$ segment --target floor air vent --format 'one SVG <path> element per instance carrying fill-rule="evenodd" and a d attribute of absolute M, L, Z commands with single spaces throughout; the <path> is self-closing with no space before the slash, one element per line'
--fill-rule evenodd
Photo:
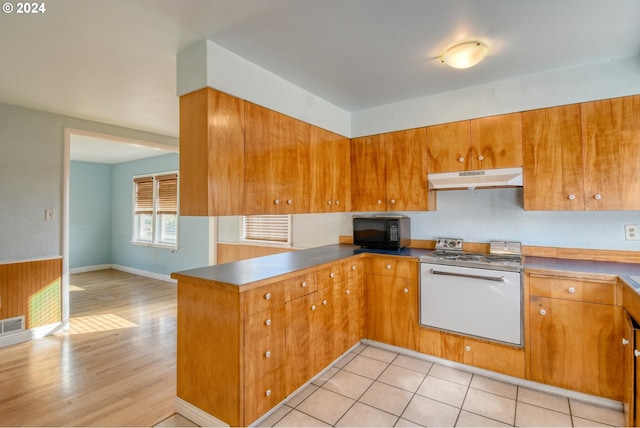
<path fill-rule="evenodd" d="M 6 334 L 21 331 L 25 329 L 25 316 L 17 316 L 19 317 L 7 318 L 9 319 L 0 320 L 0 334 Z"/>

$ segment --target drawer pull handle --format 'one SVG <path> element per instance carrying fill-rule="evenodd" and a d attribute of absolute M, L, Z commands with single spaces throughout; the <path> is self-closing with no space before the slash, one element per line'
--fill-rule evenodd
<path fill-rule="evenodd" d="M 274 202 L 274 204 L 278 205 L 280 203 L 279 199 L 275 199 Z"/>
<path fill-rule="evenodd" d="M 594 199 L 599 200 L 603 199 L 601 198 L 603 197 L 599 194 L 595 194 L 597 195 L 594 195 Z"/>
<path fill-rule="evenodd" d="M 387 264 L 386 267 L 387 270 L 389 270 L 393 267 L 389 264 Z"/>
<path fill-rule="evenodd" d="M 271 352 L 270 351 L 266 351 L 265 353 L 265 357 L 268 358 L 272 357 L 271 356 Z"/>
<path fill-rule="evenodd" d="M 640 357 L 640 351 L 639 351 L 636 349 L 634 349 L 634 356 L 636 357 Z"/>
<path fill-rule="evenodd" d="M 464 162 L 464 157 L 459 157 L 458 160 L 460 162 Z"/>
<path fill-rule="evenodd" d="M 340 203 L 340 201 L 338 200 L 334 203 L 337 205 L 341 204 Z"/>
<path fill-rule="evenodd" d="M 312 305 L 311 308 L 311 310 L 315 311 L 316 309 L 316 305 Z"/>
<path fill-rule="evenodd" d="M 332 271 L 329 275 L 330 278 L 334 278 L 335 276 L 335 275 Z"/>
<path fill-rule="evenodd" d="M 542 316 L 546 315 L 546 311 L 543 309 L 541 309 L 539 313 L 541 314 L 539 315 L 544 315 Z"/>
<path fill-rule="evenodd" d="M 574 194 L 569 194 L 568 197 L 569 200 L 575 200 L 575 198 L 576 198 Z"/>
<path fill-rule="evenodd" d="M 345 294 L 350 295 L 351 293 L 351 291 L 350 290 L 346 290 L 345 293 Z"/>
<path fill-rule="evenodd" d="M 290 198 L 288 201 L 287 199 L 287 204 L 290 205 L 292 205 L 293 202 Z"/>
<path fill-rule="evenodd" d="M 625 339 L 627 338 L 622 338 L 622 345 L 625 346 L 629 344 L 629 340 Z"/>
<path fill-rule="evenodd" d="M 391 199 L 390 202 L 391 204 L 395 204 L 396 202 L 396 200 L 395 199 Z"/>
<path fill-rule="evenodd" d="M 329 302 L 325 299 L 325 301 L 324 299 L 322 303 L 324 303 L 322 304 L 326 306 L 328 303 Z"/>
<path fill-rule="evenodd" d="M 354 271 L 357 269 L 356 266 L 357 265 L 352 265 L 352 268 L 350 268 Z"/>
<path fill-rule="evenodd" d="M 465 350 L 467 351 L 471 351 L 471 347 L 467 345 L 466 347 L 465 345 Z"/>
<path fill-rule="evenodd" d="M 302 288 L 306 288 L 307 284 L 306 281 L 303 281 L 301 284 L 301 286 Z"/>
<path fill-rule="evenodd" d="M 270 319 L 268 319 L 265 321 L 265 325 L 270 326 L 272 322 Z"/>
<path fill-rule="evenodd" d="M 271 294 L 270 293 L 266 293 L 264 297 L 265 297 L 266 300 L 269 300 L 271 298 Z"/>
<path fill-rule="evenodd" d="M 409 292 L 409 289 L 408 288 L 404 288 L 403 291 L 405 294 Z"/>
<path fill-rule="evenodd" d="M 330 200 L 328 201 L 327 202 L 328 205 L 332 205 L 332 201 Z"/>
<path fill-rule="evenodd" d="M 265 396 L 269 397 L 270 395 L 271 397 L 271 393 L 272 393 L 270 389 L 269 389 L 265 391 Z"/>
<path fill-rule="evenodd" d="M 570 287 L 569 286 L 568 291 L 570 294 L 574 294 L 576 290 L 575 289 L 574 287 Z"/>

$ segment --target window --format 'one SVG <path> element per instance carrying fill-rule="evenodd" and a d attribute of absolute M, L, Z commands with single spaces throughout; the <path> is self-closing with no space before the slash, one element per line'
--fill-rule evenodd
<path fill-rule="evenodd" d="M 256 241 L 285 244 L 291 244 L 291 215 L 253 215 L 243 217 L 243 239 L 249 241 Z"/>
<path fill-rule="evenodd" d="M 177 247 L 178 237 L 178 176 L 176 172 L 147 176 L 135 177 L 133 181 L 134 187 L 133 242 L 151 245 Z"/>

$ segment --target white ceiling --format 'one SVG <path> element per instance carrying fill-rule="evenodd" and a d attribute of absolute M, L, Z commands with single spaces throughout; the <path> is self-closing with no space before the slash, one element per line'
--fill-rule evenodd
<path fill-rule="evenodd" d="M 114 164 L 174 153 L 178 151 L 178 147 L 162 146 L 152 143 L 141 141 L 135 141 L 119 139 L 107 136 L 91 136 L 71 133 L 70 138 L 70 156 L 71 160 L 78 161 L 108 164 Z"/>
<path fill-rule="evenodd" d="M 289 81 L 346 110 L 352 111 L 525 75 L 638 55 L 640 48 L 640 0 L 221 0 L 46 0 L 46 13 L 36 15 L 0 14 L 0 102 L 64 114 L 172 136 L 179 134 L 178 99 L 176 95 L 176 53 L 187 45 L 206 38 Z M 489 58 L 473 69 L 451 70 L 437 60 L 444 49 L 462 41 L 480 39 L 490 46 Z"/>

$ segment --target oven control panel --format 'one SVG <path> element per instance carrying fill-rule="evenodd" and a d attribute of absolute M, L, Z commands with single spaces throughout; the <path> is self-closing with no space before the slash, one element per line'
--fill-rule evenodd
<path fill-rule="evenodd" d="M 436 250 L 458 251 L 462 251 L 463 239 L 455 238 L 436 238 Z"/>
<path fill-rule="evenodd" d="M 490 241 L 490 254 L 504 254 L 521 255 L 521 243 L 513 241 Z"/>

